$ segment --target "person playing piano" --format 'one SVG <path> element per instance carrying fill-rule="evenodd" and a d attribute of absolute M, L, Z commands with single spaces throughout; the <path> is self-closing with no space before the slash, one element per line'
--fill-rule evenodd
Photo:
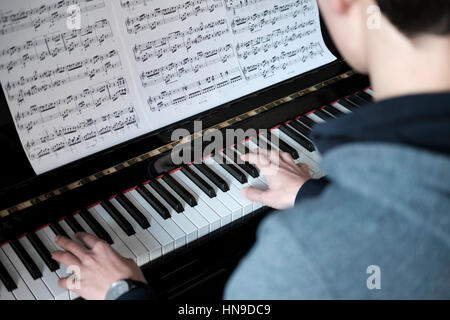
<path fill-rule="evenodd" d="M 256 243 L 234 272 L 226 286 L 224 299 L 369 299 L 450 298 L 450 57 L 450 2 L 446 0 L 348 0 L 319 0 L 322 14 L 339 49 L 356 71 L 369 74 L 376 96 L 375 103 L 350 115 L 315 127 L 311 136 L 323 155 L 322 166 L 328 174 L 326 179 L 312 180 L 306 165 L 296 165 L 289 155 L 265 151 L 247 155 L 243 158 L 256 165 L 265 174 L 270 188 L 265 191 L 251 188 L 244 190 L 245 196 L 277 209 L 290 209 L 269 215 L 260 225 Z M 53 253 L 54 259 L 66 265 L 80 265 L 82 277 L 80 289 L 74 291 L 85 299 L 152 299 L 152 292 L 138 266 L 118 255 L 109 245 L 89 234 L 77 234 L 85 247 L 60 236 L 55 242 L 66 250 Z M 280 166 L 277 175 L 267 175 L 274 165 Z M 131 280 L 125 287 L 117 285 L 123 280 Z M 62 278 L 60 286 L 68 286 Z"/>

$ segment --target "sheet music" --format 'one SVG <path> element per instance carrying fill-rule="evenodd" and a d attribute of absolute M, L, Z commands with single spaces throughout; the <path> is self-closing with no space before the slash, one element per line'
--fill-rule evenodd
<path fill-rule="evenodd" d="M 322 37 L 317 2 L 313 0 L 198 0 L 186 1 L 164 0 L 122 0 L 115 2 L 114 10 L 122 30 L 122 36 L 136 74 L 134 76 L 141 94 L 145 100 L 146 108 L 150 111 L 148 120 L 153 126 L 158 127 L 175 122 L 280 82 L 333 61 L 335 58 L 326 47 Z"/>
<path fill-rule="evenodd" d="M 148 132 L 149 128 L 140 111 L 137 96 L 116 29 L 108 6 L 109 0 L 43 0 L 35 1 L 16 0 L 12 1 L 1 1 L 0 37 L 2 45 L 0 52 L 0 77 L 4 92 L 21 141 L 33 169 L 39 174 L 100 151 Z M 80 30 L 69 29 L 67 25 L 68 9 L 70 5 L 77 5 L 80 9 Z"/>
<path fill-rule="evenodd" d="M 316 0 L 182 0 L 1 0 L 0 19 L 0 80 L 24 150 L 35 172 L 39 174 L 93 154 L 123 142 L 321 66 L 335 59 L 323 42 Z M 80 29 L 68 28 L 68 7 L 79 7 Z"/>

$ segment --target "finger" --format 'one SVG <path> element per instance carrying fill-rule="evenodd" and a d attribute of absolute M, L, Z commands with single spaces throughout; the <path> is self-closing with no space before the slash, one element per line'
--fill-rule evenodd
<path fill-rule="evenodd" d="M 61 288 L 69 290 L 74 292 L 77 293 L 75 289 L 80 287 L 77 285 L 77 281 L 79 283 L 80 280 L 75 277 L 75 275 L 70 275 L 70 276 L 63 278 L 59 279 L 58 282 L 58 286 L 62 287 Z"/>
<path fill-rule="evenodd" d="M 247 154 L 242 156 L 241 159 L 246 162 L 248 162 L 255 165 L 259 168 L 262 168 L 270 165 L 270 161 L 266 155 L 265 154 L 253 153 L 251 154 Z"/>
<path fill-rule="evenodd" d="M 285 161 L 289 163 L 293 163 L 295 162 L 291 154 L 286 152 L 282 152 L 281 154 L 281 158 Z"/>
<path fill-rule="evenodd" d="M 97 243 L 101 241 L 100 239 L 95 236 L 85 232 L 80 232 L 76 234 L 77 239 L 79 239 L 86 247 L 90 249 L 94 248 Z"/>
<path fill-rule="evenodd" d="M 74 255 L 81 260 L 83 256 L 88 253 L 87 252 L 85 248 L 84 248 L 79 244 L 63 236 L 56 236 L 55 239 L 55 243 L 60 247 L 68 251 Z"/>
<path fill-rule="evenodd" d="M 71 253 L 67 251 L 61 251 L 57 250 L 59 251 L 54 251 L 52 254 L 52 259 L 53 259 L 58 262 L 67 266 L 77 265 L 81 265 L 81 261 L 75 256 Z"/>
<path fill-rule="evenodd" d="M 241 194 L 249 200 L 251 201 L 258 202 L 265 204 L 265 195 L 267 192 L 267 191 L 252 187 L 249 187 L 242 189 Z"/>

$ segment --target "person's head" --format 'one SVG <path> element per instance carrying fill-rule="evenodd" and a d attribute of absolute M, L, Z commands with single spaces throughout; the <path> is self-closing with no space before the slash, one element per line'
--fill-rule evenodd
<path fill-rule="evenodd" d="M 321 10 L 331 34 L 339 50 L 346 60 L 357 70 L 365 73 L 369 72 L 371 55 L 376 51 L 392 44 L 414 47 L 423 43 L 422 39 L 448 39 L 450 35 L 450 0 L 444 0 L 318 0 Z M 389 53 L 389 48 L 385 49 Z"/>

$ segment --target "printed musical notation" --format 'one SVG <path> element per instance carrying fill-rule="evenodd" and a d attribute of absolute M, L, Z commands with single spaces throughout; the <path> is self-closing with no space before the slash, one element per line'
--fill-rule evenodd
<path fill-rule="evenodd" d="M 188 1 L 174 6 L 161 9 L 159 7 L 150 13 L 144 13 L 136 17 L 127 18 L 126 22 L 127 32 L 136 34 L 148 30 L 154 30 L 159 27 L 177 21 L 184 21 L 191 17 L 197 17 L 206 12 L 213 13 L 216 9 L 224 7 L 222 0 L 195 0 L 193 1 Z M 120 3 L 122 7 L 130 7 L 129 1 Z M 144 3 L 141 1 L 134 1 L 134 5 L 140 4 Z"/>
<path fill-rule="evenodd" d="M 180 48 L 185 48 L 187 53 L 194 46 L 202 44 L 202 42 L 221 37 L 229 32 L 229 28 L 225 19 L 221 19 L 205 24 L 202 21 L 197 27 L 191 27 L 185 31 L 177 31 L 169 33 L 167 36 L 140 44 L 138 44 L 133 47 L 133 51 L 136 61 L 145 62 L 152 58 L 161 58 L 168 53 L 176 53 Z"/>
<path fill-rule="evenodd" d="M 323 56 L 325 52 L 318 41 L 307 46 L 303 46 L 295 50 L 285 52 L 281 52 L 281 54 L 272 56 L 270 59 L 265 59 L 260 62 L 252 64 L 242 69 L 246 79 L 250 81 L 260 77 L 267 78 L 275 75 L 280 70 L 284 70 L 289 67 L 301 63 L 305 63 L 309 60 L 313 60 L 316 56 Z"/>
<path fill-rule="evenodd" d="M 315 0 L 171 0 L 16 0 L 3 2 L 0 11 L 0 79 L 17 132 L 30 162 L 37 174 L 45 172 L 111 147 L 167 125 L 239 98 L 323 65 L 335 59 L 326 47 L 322 38 L 317 4 Z M 67 23 L 71 17 L 67 9 L 73 5 L 80 7 L 80 26 L 74 30 Z"/>
<path fill-rule="evenodd" d="M 32 28 L 36 31 L 44 25 L 53 25 L 60 20 L 67 19 L 67 8 L 72 5 L 79 5 L 81 13 L 86 13 L 105 8 L 105 0 L 61 0 L 54 2 L 41 4 L 27 10 L 20 10 L 16 12 L 8 13 L 2 15 L 0 21 L 0 35 L 4 35 Z"/>
<path fill-rule="evenodd" d="M 64 120 L 72 114 L 76 113 L 81 114 L 84 109 L 97 108 L 104 104 L 105 102 L 110 101 L 114 102 L 121 97 L 129 94 L 128 84 L 124 78 L 120 78 L 109 80 L 82 90 L 77 93 L 71 94 L 63 98 L 40 105 L 31 105 L 27 111 L 18 111 L 14 116 L 19 130 L 32 130 L 34 126 L 44 124 L 47 122 L 60 118 Z M 34 120 L 29 121 L 28 119 L 36 114 L 40 115 Z M 53 111 L 58 110 L 52 114 L 47 115 L 49 111 Z M 70 107 L 71 103 L 75 106 Z"/>
<path fill-rule="evenodd" d="M 63 66 L 41 72 L 36 71 L 29 77 L 22 77 L 15 81 L 8 81 L 5 86 L 7 95 L 9 100 L 16 100 L 18 104 L 22 104 L 26 98 L 31 97 L 39 93 L 45 92 L 51 89 L 60 87 L 75 81 L 82 80 L 88 78 L 91 80 L 99 75 L 106 74 L 111 70 L 122 66 L 117 50 L 112 51 Z"/>
<path fill-rule="evenodd" d="M 17 0 L 2 4 L 0 15 L 0 39 L 3 45 L 0 51 L 0 79 L 17 131 L 25 152 L 34 170 L 39 174 L 76 160 L 142 134 L 148 130 L 140 112 L 129 71 L 125 70 L 125 56 L 118 36 L 120 33 L 112 14 L 109 1 L 101 0 Z M 67 21 L 71 13 L 67 8 L 73 4 L 80 8 L 80 27 L 75 29 L 69 28 Z"/>
<path fill-rule="evenodd" d="M 13 71 L 15 67 L 22 66 L 24 69 L 29 63 L 36 62 L 41 62 L 50 57 L 54 58 L 63 53 L 76 54 L 80 50 L 87 51 L 93 46 L 102 46 L 104 42 L 113 37 L 112 29 L 108 20 L 102 19 L 91 25 L 88 25 L 78 30 L 62 32 L 54 32 L 35 38 L 28 40 L 24 43 L 19 45 L 10 47 L 6 49 L 0 50 L 0 57 L 10 56 L 14 58 L 6 63 L 0 65 L 0 70 L 6 70 L 9 72 Z"/>
<path fill-rule="evenodd" d="M 137 126 L 137 119 L 134 106 L 128 106 L 116 111 L 112 112 L 93 118 L 88 118 L 77 123 L 72 124 L 68 126 L 61 126 L 53 129 L 53 133 L 45 131 L 41 138 L 28 140 L 24 147 L 28 151 L 30 159 L 39 159 L 61 151 L 66 148 L 71 148 L 82 143 L 87 143 L 96 138 L 122 130 L 126 127 L 133 126 Z"/>
<path fill-rule="evenodd" d="M 227 10 L 236 13 L 236 9 L 238 9 L 261 3 L 262 2 L 268 0 L 225 0 L 225 5 Z"/>
<path fill-rule="evenodd" d="M 204 51 L 200 51 L 193 57 L 189 57 L 177 62 L 172 62 L 167 65 L 141 73 L 140 77 L 143 88 L 153 85 L 161 83 L 170 84 L 177 80 L 173 79 L 181 79 L 186 75 L 199 72 L 199 70 L 222 63 L 225 63 L 235 55 L 231 43 L 213 50 L 202 52 Z"/>
<path fill-rule="evenodd" d="M 314 20 L 310 20 L 301 23 L 295 22 L 293 26 L 289 25 L 283 29 L 278 29 L 273 31 L 268 34 L 247 41 L 236 43 L 236 53 L 238 58 L 245 60 L 251 56 L 257 56 L 262 53 L 264 54 L 270 50 L 277 49 L 280 47 L 286 47 L 292 45 L 292 43 L 298 42 L 305 38 L 309 37 L 317 32 L 316 24 Z"/>
<path fill-rule="evenodd" d="M 234 34 L 242 33 L 247 31 L 256 32 L 260 30 L 265 26 L 272 25 L 276 25 L 278 22 L 289 19 L 295 20 L 299 15 L 305 16 L 310 12 L 314 10 L 314 8 L 310 0 L 296 0 L 296 1 L 281 5 L 274 5 L 271 9 L 258 13 L 250 14 L 243 17 L 236 16 L 231 23 L 231 27 Z"/>
<path fill-rule="evenodd" d="M 148 101 L 147 101 L 152 111 L 159 111 L 172 105 L 176 105 L 212 92 L 219 89 L 244 80 L 238 67 L 233 69 L 224 71 L 200 80 L 194 81 L 186 85 L 167 91 L 163 91 L 160 95 L 149 97 Z"/>

